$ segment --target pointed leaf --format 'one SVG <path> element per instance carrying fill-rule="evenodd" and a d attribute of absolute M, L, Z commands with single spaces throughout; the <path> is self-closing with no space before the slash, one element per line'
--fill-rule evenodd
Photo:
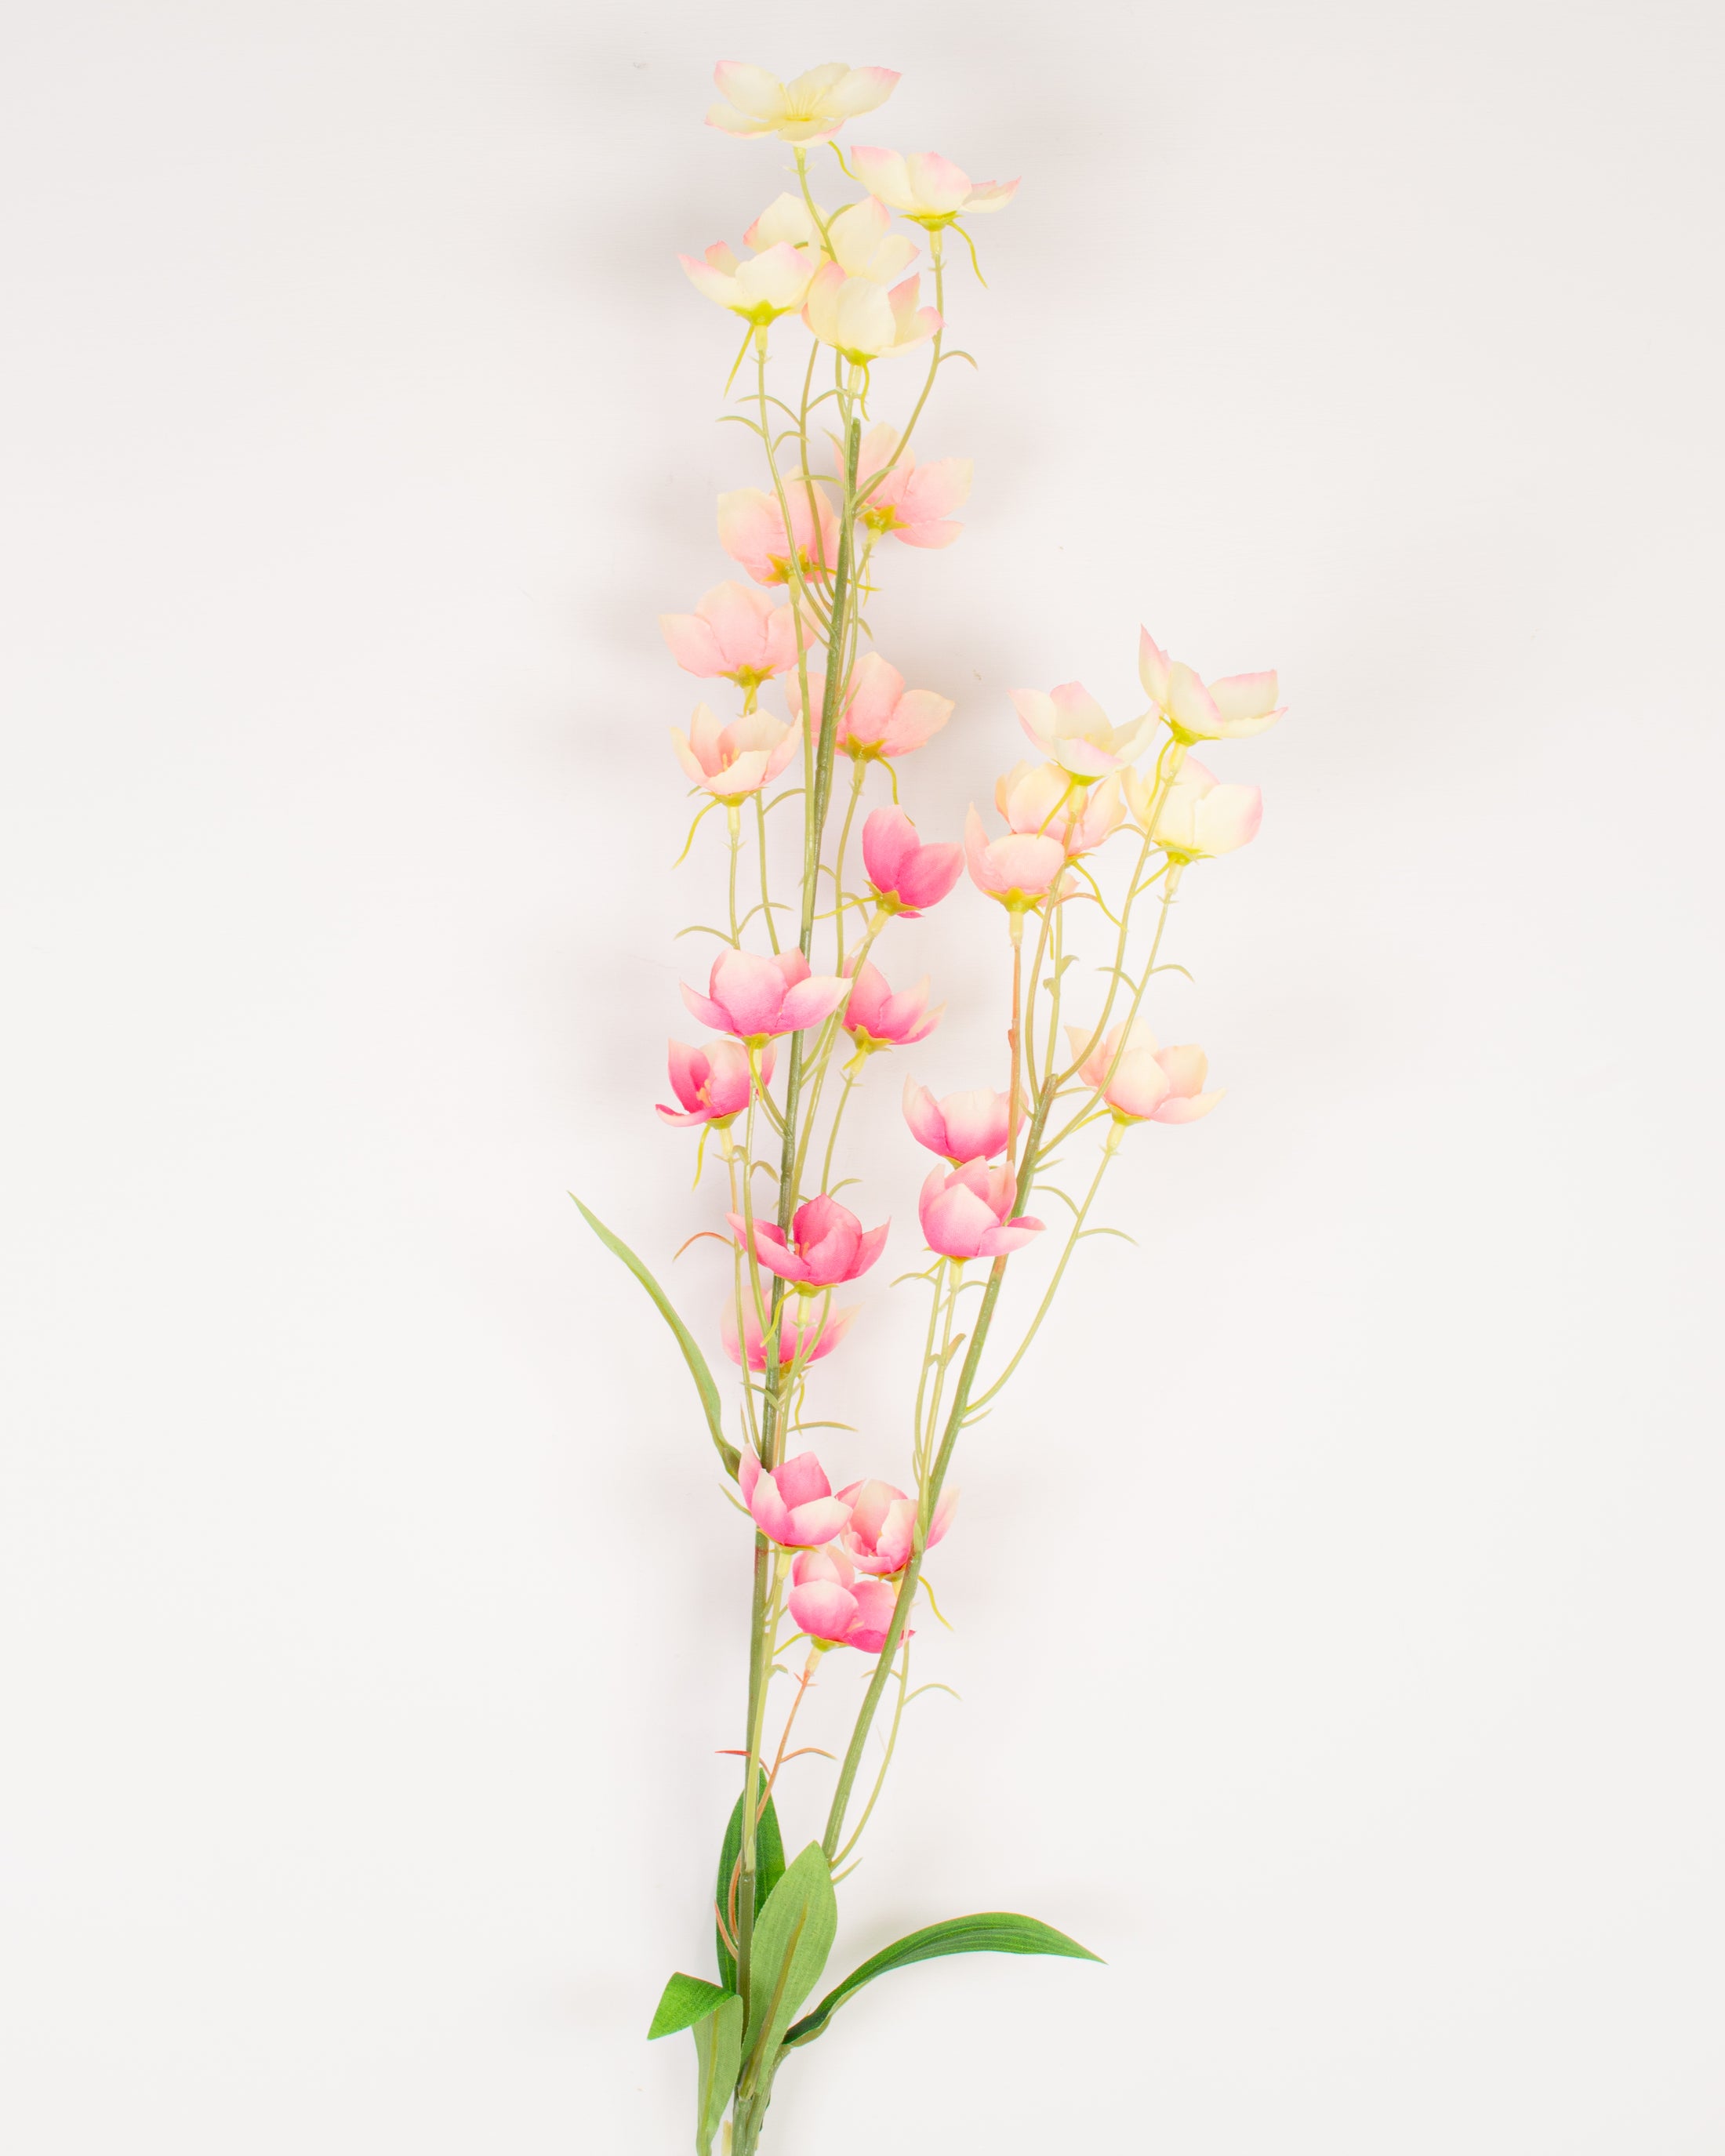
<path fill-rule="evenodd" d="M 743 2009 L 740 1997 L 727 1994 L 715 2010 L 693 2025 L 697 2056 L 698 2080 L 696 2144 L 696 2156 L 708 2156 L 737 2082 L 741 2065 Z"/>
<path fill-rule="evenodd" d="M 763 1904 L 785 1870 L 781 1831 L 774 1804 L 769 1796 L 757 1830 L 757 1907 Z M 716 1907 L 730 1918 L 732 1877 L 741 1855 L 743 1799 L 740 1794 L 730 1817 L 721 1847 L 715 1897 Z M 716 1945 L 721 1977 L 726 1987 L 734 1989 L 738 1980 L 735 1957 L 716 1924 Z"/>
<path fill-rule="evenodd" d="M 1010 1912 L 989 1912 L 947 1920 L 906 1936 L 865 1962 L 809 2015 L 788 2030 L 784 2041 L 787 2047 L 810 2041 L 823 2031 L 835 2010 L 856 1990 L 879 1974 L 923 1960 L 962 1953 L 981 1952 L 1051 1955 L 1101 1960 L 1071 1938 L 1039 1921 Z"/>
<path fill-rule="evenodd" d="M 701 1349 L 655 1278 L 641 1260 L 572 1193 L 571 1196 L 583 1216 L 608 1249 L 624 1263 L 646 1290 L 675 1335 L 701 1397 L 711 1437 L 728 1474 L 735 1480 L 738 1473 L 740 1454 L 724 1437 L 721 1395 Z"/>
<path fill-rule="evenodd" d="M 691 2026 L 708 2015 L 727 1994 L 723 1987 L 677 1971 L 668 1979 L 648 2032 L 648 2041 L 653 2041 Z"/>
<path fill-rule="evenodd" d="M 819 1843 L 812 1841 L 787 1869 L 760 1912 L 754 1928 L 748 2016 L 743 2042 L 747 2058 L 771 2061 L 794 2014 L 816 1984 L 829 1953 L 837 1928 L 837 1907 L 828 1859 Z"/>

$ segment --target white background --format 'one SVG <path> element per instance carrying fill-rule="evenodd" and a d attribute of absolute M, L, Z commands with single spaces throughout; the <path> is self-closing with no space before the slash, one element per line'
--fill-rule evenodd
<path fill-rule="evenodd" d="M 974 454 L 965 538 L 949 554 L 893 551 L 875 626 L 911 680 L 959 700 L 948 733 L 906 774 L 926 832 L 1021 752 L 1005 692 L 1078 675 L 1122 716 L 1140 621 L 1208 672 L 1281 667 L 1291 716 L 1214 761 L 1267 801 L 1260 841 L 1189 881 L 1164 1036 L 1200 1039 L 1230 1097 L 1191 1129 L 1134 1141 L 1106 1217 L 1009 1409 L 977 1435 L 901 1764 L 848 1894 L 837 1967 L 918 1923 L 974 1907 L 1023 1907 L 1077 1933 L 1109 1967 L 975 1958 L 893 1977 L 785 2071 L 768 2143 L 789 2153 L 879 2141 L 905 2150 L 1154 2150 L 1158 2156 L 1712 2156 L 1725 2143 L 1717 1385 L 1719 179 L 1717 14 L 1699 5 L 823 7 L 189 0 L 8 9 L 3 156 L 7 1434 L 1 2129 L 12 2156 L 660 2151 L 686 2146 L 687 2041 L 642 2032 L 665 1974 L 707 1969 L 702 1915 L 738 1742 L 747 1538 L 719 1495 L 686 1381 L 648 1304 L 584 1234 L 578 1188 L 665 1271 L 707 1213 L 660 1128 L 664 1041 L 717 899 L 710 848 L 673 883 L 685 813 L 665 732 L 693 702 L 654 623 L 724 575 L 712 497 L 752 475 L 713 415 L 733 345 L 673 260 L 741 228 L 782 183 L 774 147 L 706 131 L 709 69 L 720 56 L 893 64 L 892 105 L 854 131 L 1024 175 L 1009 212 L 982 228 L 990 289 L 955 278 L 949 369 L 928 452 Z M 916 1162 L 880 1073 L 863 1167 L 868 1215 L 898 1227 L 824 1394 L 834 1469 L 901 1474 Z M 940 1091 L 993 1073 L 999 925 L 969 891 L 905 935 L 893 974 L 928 967 L 951 998 L 916 1066 Z M 714 1346 L 712 1246 L 676 1266 L 677 1292 Z M 834 1656 L 809 1720 L 829 1739 L 856 1676 Z M 816 1826 L 824 1768 L 788 1785 L 790 1830 Z"/>

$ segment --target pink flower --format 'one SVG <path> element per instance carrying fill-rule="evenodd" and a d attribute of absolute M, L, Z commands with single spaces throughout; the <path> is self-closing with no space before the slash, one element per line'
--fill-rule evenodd
<path fill-rule="evenodd" d="M 808 963 L 796 949 L 769 956 L 726 947 L 714 959 L 706 997 L 682 984 L 681 992 L 689 1011 L 705 1024 L 757 1044 L 782 1034 L 803 1030 L 823 1022 L 846 999 L 851 984 L 842 977 L 811 976 Z"/>
<path fill-rule="evenodd" d="M 788 1299 L 780 1306 L 777 1359 L 783 1370 L 798 1363 L 805 1367 L 829 1355 L 839 1344 L 857 1317 L 857 1305 L 823 1317 L 813 1305 Z M 752 1296 L 745 1296 L 740 1338 L 735 1307 L 728 1302 L 721 1311 L 720 1324 L 721 1344 L 728 1358 L 740 1366 L 746 1353 L 749 1370 L 763 1373 L 767 1362 L 765 1340 Z"/>
<path fill-rule="evenodd" d="M 702 294 L 758 329 L 803 306 L 812 276 L 812 264 L 795 249 L 782 243 L 742 260 L 726 243 L 717 242 L 708 247 L 701 260 L 680 253 L 678 259 L 691 280 Z"/>
<path fill-rule="evenodd" d="M 875 651 L 865 654 L 851 673 L 840 704 L 835 733 L 835 746 L 856 761 L 899 757 L 924 745 L 947 721 L 953 708 L 952 701 L 927 690 L 905 690 L 903 676 Z M 809 683 L 811 736 L 818 727 L 823 711 L 825 681 L 824 670 L 810 670 Z M 796 674 L 785 675 L 784 691 L 793 716 L 802 716 L 801 686 Z"/>
<path fill-rule="evenodd" d="M 978 888 L 1015 913 L 1040 905 L 1066 865 L 1066 853 L 1060 841 L 1051 836 L 1014 833 L 991 840 L 987 838 L 979 814 L 973 805 L 967 816 L 964 849 L 969 872 Z"/>
<path fill-rule="evenodd" d="M 1123 1023 L 1116 1024 L 1079 1068 L 1084 1082 L 1099 1091 L 1120 1122 L 1152 1120 L 1168 1124 L 1191 1122 L 1208 1114 L 1222 1099 L 1223 1092 L 1204 1093 L 1208 1060 L 1202 1049 L 1190 1045 L 1161 1050 L 1148 1026 L 1141 1019 L 1132 1021 L 1129 1034 Z M 1077 1055 L 1091 1035 L 1088 1029 L 1067 1027 L 1072 1054 Z"/>
<path fill-rule="evenodd" d="M 768 1539 L 784 1548 L 809 1548 L 834 1539 L 847 1523 L 850 1508 L 845 1501 L 833 1496 L 828 1480 L 812 1450 L 783 1461 L 775 1471 L 765 1471 L 753 1449 L 747 1449 L 739 1462 L 738 1481 L 741 1495 L 757 1527 Z"/>
<path fill-rule="evenodd" d="M 1201 739 L 1240 738 L 1261 733 L 1284 715 L 1284 708 L 1276 706 L 1277 677 L 1275 670 L 1220 678 L 1205 685 L 1194 671 L 1183 662 L 1171 662 L 1146 629 L 1141 629 L 1139 672 L 1144 686 L 1178 739 L 1188 743 Z"/>
<path fill-rule="evenodd" d="M 742 137 L 774 134 L 788 142 L 817 141 L 834 134 L 846 120 L 875 110 L 887 100 L 900 77 L 896 71 L 883 68 L 852 69 L 845 63 L 829 63 L 809 70 L 786 84 L 758 66 L 733 61 L 719 63 L 713 77 L 724 100 L 708 109 L 707 125 Z"/>
<path fill-rule="evenodd" d="M 850 1645 L 867 1653 L 878 1654 L 888 1637 L 897 1597 L 895 1589 L 879 1578 L 857 1578 L 854 1565 L 844 1552 L 830 1543 L 824 1548 L 802 1553 L 793 1560 L 788 1605 L 793 1620 L 804 1634 L 828 1645 Z"/>
<path fill-rule="evenodd" d="M 902 1571 L 911 1556 L 917 1503 L 905 1492 L 880 1480 L 857 1481 L 839 1492 L 840 1500 L 851 1506 L 850 1517 L 834 1554 L 844 1553 L 860 1573 L 891 1578 Z M 925 1548 L 932 1548 L 943 1538 L 961 1493 L 956 1490 L 943 1492 L 933 1515 Z"/>
<path fill-rule="evenodd" d="M 1009 1101 L 1008 1094 L 983 1088 L 950 1094 L 937 1101 L 928 1089 L 907 1078 L 903 1096 L 903 1111 L 908 1125 L 918 1142 L 958 1167 L 970 1161 L 986 1160 L 1005 1150 L 1009 1136 Z"/>
<path fill-rule="evenodd" d="M 756 488 L 742 488 L 721 495 L 717 502 L 718 535 L 723 549 L 759 584 L 771 586 L 788 583 L 793 557 L 798 573 L 806 581 L 827 577 L 837 558 L 837 521 L 823 493 L 805 483 L 791 482 L 787 490 L 791 520 L 791 536 L 787 538 L 784 519 L 776 497 Z M 816 507 L 809 506 L 811 493 Z"/>
<path fill-rule="evenodd" d="M 920 465 L 907 454 L 897 455 L 898 432 L 884 422 L 871 429 L 860 440 L 858 469 L 860 489 L 866 494 L 859 514 L 865 526 L 878 534 L 890 533 L 903 543 L 927 549 L 949 546 L 962 532 L 963 525 L 951 521 L 952 512 L 967 499 L 972 482 L 973 459 L 949 458 Z M 885 471 L 876 485 L 870 484 Z"/>
<path fill-rule="evenodd" d="M 856 974 L 842 1023 L 859 1050 L 867 1052 L 913 1045 L 929 1036 L 944 1012 L 945 1004 L 927 1010 L 930 983 L 927 976 L 913 988 L 894 995 L 884 977 L 871 963 L 865 962 Z"/>
<path fill-rule="evenodd" d="M 1226 853 L 1245 845 L 1255 835 L 1261 820 L 1261 791 L 1255 787 L 1220 783 L 1208 769 L 1189 757 L 1156 808 L 1151 834 L 1172 860 L 1182 864 Z M 1134 818 L 1144 827 L 1158 789 L 1135 770 L 1126 775 L 1126 792 Z"/>
<path fill-rule="evenodd" d="M 1070 858 L 1077 856 L 1103 843 L 1124 820 L 1126 809 L 1120 776 L 1115 773 L 1093 784 L 1076 779 L 1056 764 L 1019 762 L 996 783 L 995 803 L 1013 832 L 1044 834 L 1059 840 Z"/>
<path fill-rule="evenodd" d="M 959 217 L 997 211 L 1006 206 L 1017 190 L 1019 181 L 973 182 L 962 170 L 937 152 L 911 152 L 908 157 L 889 150 L 853 144 L 850 155 L 859 178 L 871 194 L 911 221 L 933 231 L 952 223 Z"/>
<path fill-rule="evenodd" d="M 803 1290 L 811 1291 L 831 1287 L 858 1278 L 876 1262 L 885 1245 L 890 1223 L 865 1232 L 857 1216 L 829 1196 L 820 1195 L 799 1207 L 794 1215 L 788 1241 L 774 1223 L 754 1220 L 753 1256 L 769 1271 Z M 734 1212 L 726 1216 L 738 1243 L 747 1248 L 747 1222 Z"/>
<path fill-rule="evenodd" d="M 673 656 L 682 669 L 699 676 L 727 678 L 747 690 L 796 665 L 798 635 L 793 608 L 788 604 L 776 604 L 766 593 L 736 582 L 726 582 L 706 593 L 693 614 L 661 614 L 660 627 Z"/>
<path fill-rule="evenodd" d="M 751 1081 L 747 1051 L 736 1040 L 720 1039 L 699 1050 L 673 1040 L 669 1044 L 669 1074 L 671 1088 L 681 1106 L 680 1111 L 660 1103 L 655 1111 L 666 1123 L 680 1126 L 711 1122 L 716 1127 L 725 1128 L 747 1105 Z M 775 1052 L 769 1044 L 761 1051 L 760 1074 L 762 1085 L 771 1084 Z"/>
<path fill-rule="evenodd" d="M 865 821 L 862 839 L 865 866 L 878 901 L 886 911 L 913 917 L 948 895 L 963 868 L 964 855 L 959 844 L 948 843 L 920 844 L 910 817 L 897 807 L 884 807 L 873 812 Z"/>
<path fill-rule="evenodd" d="M 936 1167 L 924 1183 L 919 1199 L 920 1219 L 929 1247 L 938 1254 L 957 1258 L 994 1257 L 1016 1251 L 1043 1230 L 1044 1223 L 1030 1216 L 1010 1217 L 1017 1186 L 1014 1173 L 1008 1166 L 991 1168 L 978 1158 L 951 1172 Z"/>
<path fill-rule="evenodd" d="M 856 365 L 865 366 L 880 357 L 908 350 L 924 341 L 942 327 L 942 318 L 934 308 L 919 305 L 920 279 L 914 275 L 888 291 L 868 277 L 848 276 L 838 261 L 828 260 L 809 282 L 803 318 L 816 337 Z"/>
<path fill-rule="evenodd" d="M 695 708 L 688 736 L 673 728 L 672 740 L 679 760 L 688 776 L 704 790 L 721 800 L 735 801 L 757 791 L 783 770 L 796 752 L 795 730 L 757 711 L 723 725 L 711 708 L 702 702 Z"/>
<path fill-rule="evenodd" d="M 1025 733 L 1050 760 L 1081 781 L 1093 780 L 1132 762 L 1147 743 L 1154 726 L 1150 715 L 1122 726 L 1114 726 L 1096 700 L 1077 681 L 1060 685 L 1050 692 L 1026 690 L 1013 691 L 1013 700 Z"/>

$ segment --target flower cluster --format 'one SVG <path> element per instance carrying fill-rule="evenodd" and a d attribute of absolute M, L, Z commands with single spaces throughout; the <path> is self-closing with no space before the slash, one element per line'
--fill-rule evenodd
<path fill-rule="evenodd" d="M 1115 717 L 1078 681 L 1014 691 L 1010 706 L 1029 748 L 975 792 L 961 832 L 925 834 L 900 799 L 916 754 L 955 720 L 955 698 L 916 685 L 872 642 L 873 597 L 898 545 L 925 552 L 956 544 L 974 476 L 968 457 L 922 454 L 947 349 L 950 238 L 976 256 L 971 221 L 1005 209 L 1019 183 L 975 181 L 942 153 L 832 143 L 846 122 L 884 105 L 898 77 L 834 62 L 783 82 L 757 66 L 725 63 L 709 123 L 726 134 L 788 144 L 797 177 L 743 229 L 742 254 L 722 240 L 680 260 L 696 290 L 743 326 L 728 379 L 757 467 L 716 501 L 716 534 L 736 573 L 660 623 L 675 664 L 709 685 L 671 745 L 696 805 L 685 858 L 707 816 L 722 809 L 725 911 L 702 985 L 683 983 L 682 1001 L 708 1037 L 670 1044 L 666 1126 L 696 1130 L 696 1186 L 716 1170 L 724 1188 L 706 1233 L 724 1246 L 726 1278 L 713 1284 L 719 1340 L 738 1373 L 737 1447 L 721 1435 L 714 1383 L 691 1335 L 674 1318 L 755 1540 L 744 1792 L 735 1889 L 719 1920 L 747 1996 L 758 1823 L 818 1657 L 841 1645 L 875 1659 L 867 1694 L 839 1768 L 822 1851 L 839 1861 L 853 1784 L 885 1686 L 896 1679 L 901 1713 L 924 1558 L 947 1532 L 957 1496 L 947 1478 L 957 1440 L 1006 1383 L 1037 1335 L 1111 1165 L 1133 1127 L 1194 1123 L 1218 1105 L 1201 1048 L 1159 1043 L 1148 1019 L 1172 906 L 1194 865 L 1241 849 L 1260 828 L 1257 788 L 1219 778 L 1190 752 L 1257 735 L 1282 716 L 1273 672 L 1204 678 L 1141 630 L 1137 660 L 1143 706 Z M 927 1343 L 909 1387 L 909 1486 L 870 1478 L 835 1490 L 804 1435 L 813 1369 L 839 1353 L 876 1285 L 893 1224 L 839 1194 L 896 1171 L 893 1160 L 865 1156 L 841 1175 L 847 1106 L 881 1055 L 906 1055 L 901 1167 L 922 1163 L 908 1274 L 927 1296 Z M 999 1009 L 999 1046 L 963 1089 L 937 1095 L 916 1069 L 949 1005 L 901 955 L 919 920 L 958 894 L 984 932 L 952 997 L 967 1009 Z M 769 1773 L 764 1719 L 787 1622 L 810 1650 Z M 773 2061 L 741 2064 L 735 2147 L 753 2148 Z M 1081 1204 L 1047 1185 L 1051 1164 L 1089 1130 L 1095 1172 Z M 1033 1309 L 1002 1295 L 1009 1264 L 1044 1245 L 1057 1248 Z M 813 145 L 832 145 L 855 198 L 821 200 L 809 161 Z M 1060 1234 L 1031 1205 L 1042 1184 L 1073 1216 Z M 901 414 L 875 416 L 895 382 L 908 383 Z M 1004 1358 L 998 1335 L 1010 1322 L 1023 1336 Z"/>

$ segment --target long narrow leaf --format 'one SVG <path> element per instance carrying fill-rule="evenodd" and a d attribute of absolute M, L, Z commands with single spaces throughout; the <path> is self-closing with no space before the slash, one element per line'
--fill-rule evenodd
<path fill-rule="evenodd" d="M 740 1997 L 728 1994 L 713 2011 L 693 2025 L 698 2071 L 696 2156 L 708 2156 L 737 2082 L 741 2063 L 743 2009 Z"/>
<path fill-rule="evenodd" d="M 864 1984 L 886 1972 L 930 1958 L 964 1953 L 980 1952 L 1050 1955 L 1101 1960 L 1076 1941 L 1040 1921 L 1009 1912 L 988 1912 L 947 1920 L 906 1936 L 865 1962 L 809 2014 L 787 2030 L 785 2047 L 807 2043 L 822 2033 L 836 2009 Z"/>
<path fill-rule="evenodd" d="M 711 1438 L 727 1473 L 734 1481 L 738 1474 L 740 1455 L 724 1436 L 721 1396 L 702 1352 L 661 1288 L 644 1264 L 572 1193 L 571 1196 L 583 1216 L 603 1243 L 623 1263 L 644 1286 L 674 1334 L 701 1396 Z"/>
<path fill-rule="evenodd" d="M 830 1952 L 837 1926 L 837 1907 L 829 1861 L 819 1843 L 811 1841 L 787 1869 L 760 1912 L 754 1928 L 748 2013 L 744 2037 L 745 2058 L 770 2063 L 782 2042 L 792 2018 L 817 1983 Z"/>
<path fill-rule="evenodd" d="M 781 1831 L 774 1804 L 769 1795 L 757 1830 L 757 1906 L 763 1904 L 783 1874 L 785 1867 Z M 727 1925 L 732 1922 L 731 1883 L 741 1856 L 743 1799 L 740 1796 L 732 1810 L 722 1843 L 715 1894 L 716 1905 Z M 737 1981 L 737 1963 L 721 1930 L 716 1924 L 716 1948 L 721 1979 L 726 1987 L 734 1989 Z"/>

